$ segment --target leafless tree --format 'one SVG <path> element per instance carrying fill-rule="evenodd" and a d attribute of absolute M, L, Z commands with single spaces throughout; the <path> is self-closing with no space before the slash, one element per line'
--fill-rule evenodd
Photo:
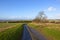
<path fill-rule="evenodd" d="M 44 11 L 43 11 L 39 12 L 39 13 L 34 20 L 36 22 L 46 22 L 47 18 L 47 17 L 44 13 Z"/>

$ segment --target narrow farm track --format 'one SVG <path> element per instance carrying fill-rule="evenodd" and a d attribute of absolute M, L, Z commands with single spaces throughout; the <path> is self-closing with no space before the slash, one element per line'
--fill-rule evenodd
<path fill-rule="evenodd" d="M 23 33 L 22 40 L 48 40 L 46 38 L 35 30 L 27 26 L 27 24 L 24 24 L 23 26 L 24 28 Z"/>
<path fill-rule="evenodd" d="M 23 25 L 24 31 L 23 29 L 23 33 L 22 40 L 32 40 L 31 36 L 28 30 L 26 25 Z"/>

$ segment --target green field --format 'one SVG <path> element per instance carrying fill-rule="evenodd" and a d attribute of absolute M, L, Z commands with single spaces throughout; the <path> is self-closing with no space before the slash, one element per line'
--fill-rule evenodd
<path fill-rule="evenodd" d="M 19 23 L 0 23 L 0 28 L 3 28 L 13 26 Z"/>
<path fill-rule="evenodd" d="M 43 25 L 36 25 L 36 24 L 28 24 L 29 26 L 37 30 L 40 33 L 43 35 L 47 38 L 47 40 L 60 40 L 60 30 L 57 30 L 60 29 L 60 24 L 45 25 L 44 28 Z M 58 27 L 59 27 L 59 28 Z M 58 28 L 58 29 L 57 28 Z"/>
<path fill-rule="evenodd" d="M 11 27 L 11 28 L 6 29 L 3 31 L 0 32 L 0 40 L 21 40 L 21 37 L 22 37 L 22 31 L 23 31 L 23 27 L 21 26 L 22 24 L 19 23 L 8 23 L 8 24 L 7 23 L 0 23 L 0 30 L 1 28 L 7 28 L 7 27 Z M 16 25 L 13 27 L 13 25 Z M 12 26 L 12 27 L 11 26 Z"/>
<path fill-rule="evenodd" d="M 23 29 L 22 24 L 23 23 L 0 23 L 0 40 L 21 40 L 22 36 Z M 33 24 L 28 24 L 28 25 L 36 30 L 47 38 L 47 40 L 60 40 L 60 24 L 50 24 L 46 25 L 46 24 L 41 25 Z M 2 32 L 2 30 L 3 30 L 3 31 Z"/>

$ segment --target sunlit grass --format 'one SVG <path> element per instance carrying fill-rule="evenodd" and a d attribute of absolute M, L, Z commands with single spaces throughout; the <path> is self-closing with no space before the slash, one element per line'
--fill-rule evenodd
<path fill-rule="evenodd" d="M 43 27 L 43 25 L 39 26 L 41 25 L 32 24 L 28 24 L 28 25 L 36 30 L 40 33 L 41 33 L 49 40 L 60 40 L 60 30 L 57 30 L 56 27 L 60 27 L 60 24 L 56 24 L 46 25 Z M 52 28 L 47 28 L 50 27 Z"/>
<path fill-rule="evenodd" d="M 0 28 L 3 28 L 13 26 L 19 23 L 0 23 Z"/>
<path fill-rule="evenodd" d="M 15 25 L 17 26 L 12 28 L 7 29 L 4 31 L 0 32 L 0 40 L 21 40 L 23 28 L 21 25 L 23 24 L 17 24 L 19 25 Z"/>
<path fill-rule="evenodd" d="M 53 40 L 60 40 L 60 31 L 52 29 L 45 28 L 43 29 L 45 36 L 49 37 Z"/>

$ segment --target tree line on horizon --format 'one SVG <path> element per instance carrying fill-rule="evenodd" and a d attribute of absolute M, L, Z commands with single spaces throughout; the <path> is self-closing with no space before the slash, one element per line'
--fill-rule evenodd
<path fill-rule="evenodd" d="M 38 23 L 60 23 L 60 21 L 50 20 L 48 18 L 44 12 L 45 11 L 40 11 L 36 17 L 32 20 L 25 20 L 13 21 L 0 21 L 0 23 L 33 23 L 31 22 Z"/>

